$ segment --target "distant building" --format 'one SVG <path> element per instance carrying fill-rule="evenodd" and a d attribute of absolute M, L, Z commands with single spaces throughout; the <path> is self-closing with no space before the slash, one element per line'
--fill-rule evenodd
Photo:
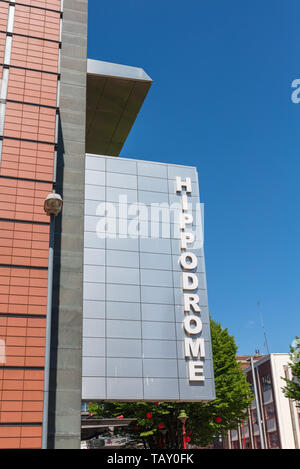
<path fill-rule="evenodd" d="M 250 356 L 248 355 L 244 355 L 240 356 L 237 356 L 237 360 L 239 361 L 241 365 L 243 370 L 247 370 L 245 369 L 249 368 L 249 360 Z M 253 361 L 255 362 L 260 360 L 266 357 L 266 355 L 260 355 L 258 354 L 253 356 Z"/>
<path fill-rule="evenodd" d="M 248 413 L 249 418 L 236 430 L 230 431 L 227 438 L 224 442 L 225 447 L 231 449 L 260 449 L 261 445 L 257 415 L 257 405 L 259 405 L 262 421 L 262 425 L 264 444 L 266 449 L 300 449 L 300 410 L 293 401 L 285 397 L 282 391 L 284 384 L 283 377 L 287 377 L 291 379 L 291 371 L 288 365 L 289 361 L 289 354 L 271 354 L 266 356 L 254 356 L 254 369 L 256 377 L 258 396 L 258 404 L 255 399 Z M 238 357 L 247 376 L 247 380 L 250 384 L 254 395 L 253 378 L 249 360 L 250 356 Z"/>

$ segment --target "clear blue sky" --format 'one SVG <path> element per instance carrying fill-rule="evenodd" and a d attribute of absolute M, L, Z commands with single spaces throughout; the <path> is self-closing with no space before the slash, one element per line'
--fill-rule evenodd
<path fill-rule="evenodd" d="M 263 335 L 257 309 L 257 300 L 261 303 L 271 353 L 288 352 L 295 335 L 300 335 L 300 219 L 299 215 L 300 143 L 300 106 L 291 102 L 292 81 L 300 77 L 299 45 L 300 41 L 299 17 L 300 5 L 298 0 L 253 0 L 249 2 L 238 0 L 151 0 L 111 0 L 107 1 L 89 0 L 89 29 L 88 56 L 95 59 L 142 67 L 155 81 L 120 156 L 198 166 L 201 200 L 205 205 L 205 246 L 210 309 L 213 318 L 223 324 L 236 339 L 240 353 L 254 353 L 255 349 L 265 352 Z"/>

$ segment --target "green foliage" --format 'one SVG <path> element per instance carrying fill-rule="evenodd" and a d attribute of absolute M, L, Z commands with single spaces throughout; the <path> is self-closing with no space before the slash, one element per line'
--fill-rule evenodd
<path fill-rule="evenodd" d="M 286 397 L 296 401 L 298 407 L 300 407 L 300 340 L 298 336 L 290 347 L 290 361 L 289 365 L 291 369 L 293 378 L 292 380 L 285 378 L 282 379 L 286 382 L 286 386 L 282 389 Z"/>
<path fill-rule="evenodd" d="M 192 445 L 204 446 L 210 443 L 219 435 L 226 434 L 228 430 L 237 428 L 238 424 L 247 418 L 247 410 L 253 399 L 250 395 L 250 387 L 236 358 L 237 347 L 232 336 L 216 322 L 211 321 L 211 331 L 216 393 L 216 400 L 207 403 L 195 402 L 184 403 L 170 402 L 161 402 L 109 403 L 93 404 L 92 412 L 103 417 L 117 417 L 121 415 L 135 420 L 123 432 L 130 435 L 134 445 L 138 442 L 142 442 L 145 448 L 159 448 L 178 449 L 183 448 L 182 423 L 179 417 L 187 416 L 186 423 L 186 434 Z M 215 422 L 217 417 L 223 418 L 220 423 Z"/>

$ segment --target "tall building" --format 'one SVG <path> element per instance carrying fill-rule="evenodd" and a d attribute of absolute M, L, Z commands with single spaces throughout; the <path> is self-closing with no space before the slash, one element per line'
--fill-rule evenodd
<path fill-rule="evenodd" d="M 0 61 L 1 91 L 0 140 L 1 244 L 0 274 L 1 280 L 0 337 L 5 343 L 5 362 L 0 364 L 0 448 L 36 448 L 41 446 L 41 427 L 43 411 L 44 345 L 46 318 L 48 249 L 49 243 L 49 220 L 43 212 L 43 199 L 53 188 L 54 178 L 53 174 L 57 154 L 56 135 L 58 125 L 59 79 L 60 70 L 62 10 L 60 0 L 27 0 L 18 2 L 0 1 Z"/>
<path fill-rule="evenodd" d="M 203 230 L 196 168 L 137 160 L 117 159 L 152 83 L 151 78 L 140 68 L 86 59 L 88 0 L 0 0 L 0 75 L 1 79 L 0 126 L 0 233 L 1 249 L 0 272 L 0 448 L 40 448 L 44 440 L 48 448 L 80 448 L 81 400 L 119 399 L 130 400 L 191 400 L 208 401 L 215 398 L 204 255 L 202 246 Z M 55 220 L 53 289 L 48 291 L 48 279 L 52 278 L 49 260 L 49 237 L 54 225 L 44 211 L 44 199 L 54 190 L 63 197 L 63 211 Z M 107 217 L 103 231 L 103 206 L 118 210 Z M 51 349 L 45 351 L 46 338 L 50 337 Z M 43 407 L 44 396 L 49 394 L 49 406 Z M 50 368 L 44 359 L 50 350 Z M 51 330 L 47 324 L 47 317 L 51 319 Z"/>
<path fill-rule="evenodd" d="M 254 369 L 258 398 L 254 400 L 251 407 L 248 411 L 249 418 L 237 429 L 230 432 L 226 441 L 226 446 L 231 449 L 261 449 L 261 440 L 263 440 L 263 444 L 266 449 L 299 449 L 300 445 L 300 414 L 295 402 L 285 397 L 281 389 L 285 384 L 282 378 L 292 379 L 291 371 L 288 365 L 290 359 L 288 354 L 272 354 L 262 357 L 253 357 L 254 361 Z M 237 357 L 241 361 L 247 377 L 247 381 L 251 384 L 252 393 L 254 394 L 254 383 L 252 370 L 250 366 L 249 356 Z M 259 409 L 262 423 L 261 428 L 262 433 L 260 434 L 258 422 Z"/>

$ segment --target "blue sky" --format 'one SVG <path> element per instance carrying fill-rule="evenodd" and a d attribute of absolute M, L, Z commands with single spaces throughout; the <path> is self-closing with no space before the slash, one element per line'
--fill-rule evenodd
<path fill-rule="evenodd" d="M 266 352 L 257 306 L 257 301 L 261 303 L 270 351 L 274 353 L 287 352 L 296 334 L 300 337 L 300 294 L 299 281 L 300 259 L 299 175 L 300 169 L 300 106 L 291 102 L 291 82 L 300 77 L 299 45 L 300 37 L 299 22 L 300 6 L 298 0 L 254 0 L 247 2 L 236 0 L 171 0 L 111 0 L 107 2 L 89 0 L 89 29 L 88 56 L 95 59 L 142 67 L 155 81 L 120 156 L 198 166 L 201 200 L 205 205 L 205 246 L 209 302 L 212 316 L 234 335 L 241 354 L 255 353 L 255 349 Z"/>

